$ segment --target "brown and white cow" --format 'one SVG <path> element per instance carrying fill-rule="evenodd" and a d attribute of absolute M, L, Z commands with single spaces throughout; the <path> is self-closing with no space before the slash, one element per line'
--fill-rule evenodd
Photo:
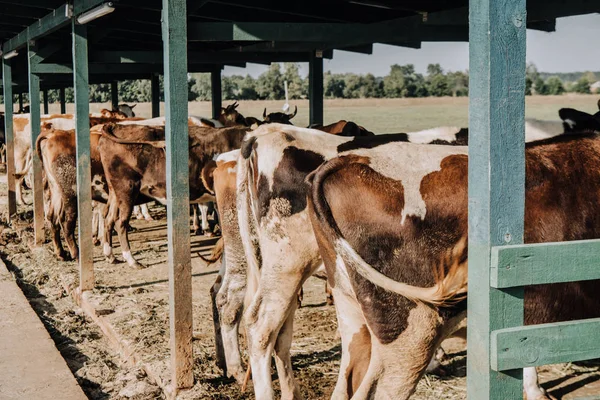
<path fill-rule="evenodd" d="M 116 227 L 124 257 L 130 266 L 141 267 L 131 254 L 127 234 L 128 223 L 136 198 L 139 202 L 154 200 L 166 204 L 166 175 L 165 168 L 166 158 L 163 128 L 155 127 L 162 130 L 162 138 L 144 127 L 115 124 L 105 124 L 98 147 L 109 188 L 109 198 L 105 220 L 104 255 L 113 263 L 111 230 Z M 189 128 L 189 185 L 191 202 L 203 202 L 215 200 L 213 196 L 208 192 L 202 183 L 201 176 L 202 167 L 216 155 L 239 147 L 248 129 L 235 127 L 218 129 L 193 126 Z"/>
<path fill-rule="evenodd" d="M 379 135 L 368 137 L 347 138 L 326 134 L 319 131 L 280 124 L 261 125 L 242 146 L 237 168 L 237 186 L 239 227 L 248 263 L 248 306 L 244 313 L 256 398 L 269 399 L 273 397 L 270 370 L 270 357 L 274 350 L 283 397 L 300 396 L 293 378 L 289 352 L 291 341 L 291 328 L 297 300 L 295 295 L 303 283 L 322 262 L 306 208 L 307 185 L 303 182 L 307 175 L 328 159 L 359 149 L 371 148 L 375 151 L 388 142 L 418 142 L 413 145 L 423 149 L 439 147 L 421 144 L 444 143 L 458 143 L 467 137 L 466 129 L 444 128 L 424 131 L 419 133 Z M 529 131 L 528 141 L 535 140 L 540 136 Z M 418 165 L 423 162 L 413 157 L 406 162 Z M 357 206 L 355 201 L 355 213 L 362 214 L 362 208 Z M 338 300 L 334 292 L 336 304 Z"/>
<path fill-rule="evenodd" d="M 342 334 L 343 350 L 339 377 L 333 397 L 380 398 L 408 399 L 413 392 L 435 349 L 465 315 L 466 303 L 461 297 L 467 289 L 468 167 L 468 151 L 467 147 L 419 146 L 408 143 L 388 143 L 369 149 L 358 149 L 324 163 L 310 178 L 309 213 L 334 292 Z M 525 243 L 541 243 L 600 238 L 600 177 L 593 167 L 600 158 L 600 137 L 561 137 L 526 145 Z M 596 317 L 600 317 L 600 295 L 597 289 L 600 280 L 552 285 L 529 286 L 525 288 L 525 321 L 526 325 Z M 538 385 L 534 368 L 526 369 L 524 385 L 529 400 L 549 399 Z M 439 269 L 440 262 L 450 253 L 455 261 L 453 268 Z M 357 202 L 368 205 L 374 212 L 357 214 L 353 205 Z M 556 303 L 556 296 L 570 300 Z"/>

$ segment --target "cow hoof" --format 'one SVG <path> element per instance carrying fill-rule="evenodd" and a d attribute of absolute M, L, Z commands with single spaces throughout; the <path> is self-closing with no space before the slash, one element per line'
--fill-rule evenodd
<path fill-rule="evenodd" d="M 334 301 L 333 297 L 327 297 L 326 302 L 326 304 L 330 306 L 334 305 Z"/>
<path fill-rule="evenodd" d="M 232 377 L 233 377 L 240 386 L 243 386 L 245 378 L 245 371 L 241 370 L 239 370 L 229 375 Z"/>
<path fill-rule="evenodd" d="M 194 232 L 196 236 L 202 236 L 204 233 L 205 232 L 201 229 L 196 229 Z"/>
<path fill-rule="evenodd" d="M 109 264 L 115 264 L 117 263 L 117 259 L 113 256 L 115 255 L 110 255 L 112 256 L 107 256 L 106 259 Z"/>
<path fill-rule="evenodd" d="M 141 215 L 137 215 L 135 216 L 136 218 L 136 219 L 140 220 L 144 219 L 143 215 L 139 214 Z"/>
<path fill-rule="evenodd" d="M 214 233 L 209 231 L 204 231 L 204 236 L 207 237 L 213 237 L 214 235 Z"/>
<path fill-rule="evenodd" d="M 146 217 L 144 219 L 149 222 L 154 221 L 154 218 L 150 216 Z"/>
<path fill-rule="evenodd" d="M 136 261 L 132 264 L 130 264 L 130 268 L 131 267 L 135 269 L 144 269 L 148 267 Z"/>
<path fill-rule="evenodd" d="M 97 239 L 93 239 L 93 245 L 95 246 L 99 246 L 101 244 L 101 240 Z"/>
<path fill-rule="evenodd" d="M 61 252 L 57 254 L 56 253 L 56 258 L 57 257 L 59 261 L 69 261 L 68 258 L 68 256 L 66 252 Z"/>

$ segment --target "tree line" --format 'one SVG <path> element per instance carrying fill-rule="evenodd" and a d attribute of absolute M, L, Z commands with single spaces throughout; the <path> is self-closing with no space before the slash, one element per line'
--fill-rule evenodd
<path fill-rule="evenodd" d="M 400 65 L 396 64 L 391 66 L 389 74 L 383 77 L 377 77 L 372 74 L 338 73 L 324 72 L 324 98 L 381 98 L 461 96 L 468 96 L 468 71 L 445 72 L 439 64 L 428 65 L 426 74 L 417 73 L 413 64 Z M 301 77 L 298 64 L 292 63 L 279 64 L 274 62 L 260 77 L 236 75 L 222 77 L 222 100 L 281 100 L 285 98 L 285 82 L 287 82 L 289 100 L 308 98 L 309 85 L 308 77 Z M 526 74 L 526 95 L 559 95 L 566 92 L 589 93 L 591 85 L 598 80 L 594 72 L 564 74 L 578 79 L 571 81 L 564 81 L 560 75 L 551 75 L 539 72 L 534 64 L 528 64 Z M 150 80 L 124 80 L 118 84 L 120 102 L 151 102 L 151 87 Z M 211 83 L 210 74 L 189 74 L 188 79 L 188 101 L 206 101 L 211 99 Z M 110 84 L 90 84 L 90 102 L 109 102 L 111 98 Z M 49 90 L 49 102 L 59 102 L 59 90 Z M 66 88 L 66 102 L 74 102 L 74 93 L 72 88 Z M 159 79 L 161 101 L 164 101 L 162 75 Z"/>

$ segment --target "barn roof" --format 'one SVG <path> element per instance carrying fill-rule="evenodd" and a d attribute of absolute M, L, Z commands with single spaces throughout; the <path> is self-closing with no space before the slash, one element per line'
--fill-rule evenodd
<path fill-rule="evenodd" d="M 217 66 L 228 65 L 244 66 L 246 62 L 269 63 L 273 61 L 308 61 L 309 51 L 320 50 L 324 57 L 330 58 L 334 48 L 371 54 L 373 42 L 418 48 L 426 41 L 468 41 L 468 0 L 308 0 L 292 2 L 276 2 L 269 0 L 188 0 L 188 55 L 190 72 L 211 71 Z M 102 81 L 105 76 L 124 77 L 140 77 L 162 70 L 161 0 L 113 0 L 114 12 L 88 23 L 91 81 Z M 51 64 L 67 66 L 71 64 L 70 13 L 76 16 L 108 1 L 102 0 L 73 0 L 70 7 L 64 0 L 0 0 L 0 41 L 3 53 L 26 48 L 27 40 L 35 40 L 39 48 L 48 48 L 51 53 L 46 62 Z M 555 18 L 600 11 L 600 3 L 594 0 L 528 0 L 528 28 L 549 31 L 555 30 Z M 20 63 L 25 67 L 26 57 L 18 56 L 15 60 L 16 66 Z M 15 78 L 17 82 L 25 77 L 17 74 Z"/>

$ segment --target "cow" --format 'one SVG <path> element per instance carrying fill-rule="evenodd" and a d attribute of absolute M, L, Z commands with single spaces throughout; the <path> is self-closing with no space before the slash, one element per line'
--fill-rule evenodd
<path fill-rule="evenodd" d="M 466 129 L 447 127 L 413 133 L 392 134 L 350 138 L 326 134 L 319 131 L 282 124 L 262 125 L 252 133 L 242 146 L 237 166 L 237 193 L 239 226 L 248 266 L 247 305 L 244 316 L 256 398 L 272 398 L 270 367 L 270 356 L 274 350 L 283 397 L 300 396 L 293 378 L 289 353 L 291 336 L 291 328 L 297 300 L 295 295 L 303 283 L 322 262 L 306 208 L 307 187 L 304 182 L 305 177 L 326 160 L 356 149 L 367 148 L 377 149 L 389 142 L 418 142 L 411 145 L 426 148 L 435 148 L 439 146 L 420 146 L 424 144 L 457 144 L 468 137 Z M 536 140 L 540 135 L 529 133 L 528 141 Z M 408 158 L 408 163 L 419 163 L 415 158 Z M 334 292 L 335 304 L 339 300 Z"/>
<path fill-rule="evenodd" d="M 122 103 L 124 104 L 119 104 L 116 109 L 113 109 L 113 112 L 119 112 L 123 114 L 128 118 L 131 118 L 136 117 L 135 113 L 132 108 L 135 108 L 137 104 L 130 105 L 126 104 Z"/>
<path fill-rule="evenodd" d="M 308 127 L 312 129 L 317 129 L 329 133 L 341 136 L 372 136 L 375 134 L 373 132 L 369 131 L 363 127 L 358 125 L 351 121 L 341 120 L 334 123 L 324 126 L 321 124 L 313 124 Z"/>
<path fill-rule="evenodd" d="M 127 234 L 127 227 L 134 203 L 134 199 L 141 199 L 140 202 L 155 200 L 162 204 L 166 204 L 166 183 L 165 168 L 166 156 L 164 148 L 165 140 L 140 127 L 116 124 L 104 124 L 98 147 L 109 189 L 109 199 L 105 213 L 104 252 L 109 262 L 116 262 L 112 252 L 112 237 L 109 233 L 116 227 L 124 258 L 131 267 L 139 268 L 143 267 L 131 254 Z M 216 155 L 238 148 L 248 129 L 235 127 L 218 129 L 193 126 L 189 128 L 189 164 L 190 170 L 189 177 L 190 199 L 192 203 L 211 201 L 215 198 L 208 192 L 202 183 L 200 176 L 203 166 Z"/>
<path fill-rule="evenodd" d="M 276 112 L 267 114 L 267 110 L 265 106 L 263 113 L 263 120 L 261 124 L 275 123 L 288 124 L 292 126 L 291 119 L 295 117 L 297 113 L 297 106 L 295 106 L 295 111 L 290 114 L 283 112 Z"/>
<path fill-rule="evenodd" d="M 370 393 L 376 397 L 404 399 L 410 397 L 436 347 L 465 315 L 467 282 L 468 174 L 468 149 L 464 147 L 420 147 L 405 143 L 388 143 L 369 149 L 360 149 L 329 160 L 306 179 L 310 185 L 309 213 L 334 292 L 338 314 L 345 320 L 341 369 L 334 396 L 362 396 Z M 526 145 L 525 222 L 524 240 L 527 244 L 600 238 L 600 207 L 597 202 L 600 191 L 600 179 L 592 166 L 600 158 L 600 138 L 596 135 L 564 136 Z M 525 325 L 600 317 L 600 296 L 597 290 L 600 280 L 562 284 L 529 286 L 525 288 Z M 549 399 L 537 383 L 536 369 L 526 369 L 524 383 L 528 399 Z M 369 205 L 374 213 L 357 215 L 349 206 L 349 199 Z M 440 261 L 452 253 L 456 262 L 449 268 L 439 269 Z M 570 301 L 556 303 L 557 295 Z"/>

